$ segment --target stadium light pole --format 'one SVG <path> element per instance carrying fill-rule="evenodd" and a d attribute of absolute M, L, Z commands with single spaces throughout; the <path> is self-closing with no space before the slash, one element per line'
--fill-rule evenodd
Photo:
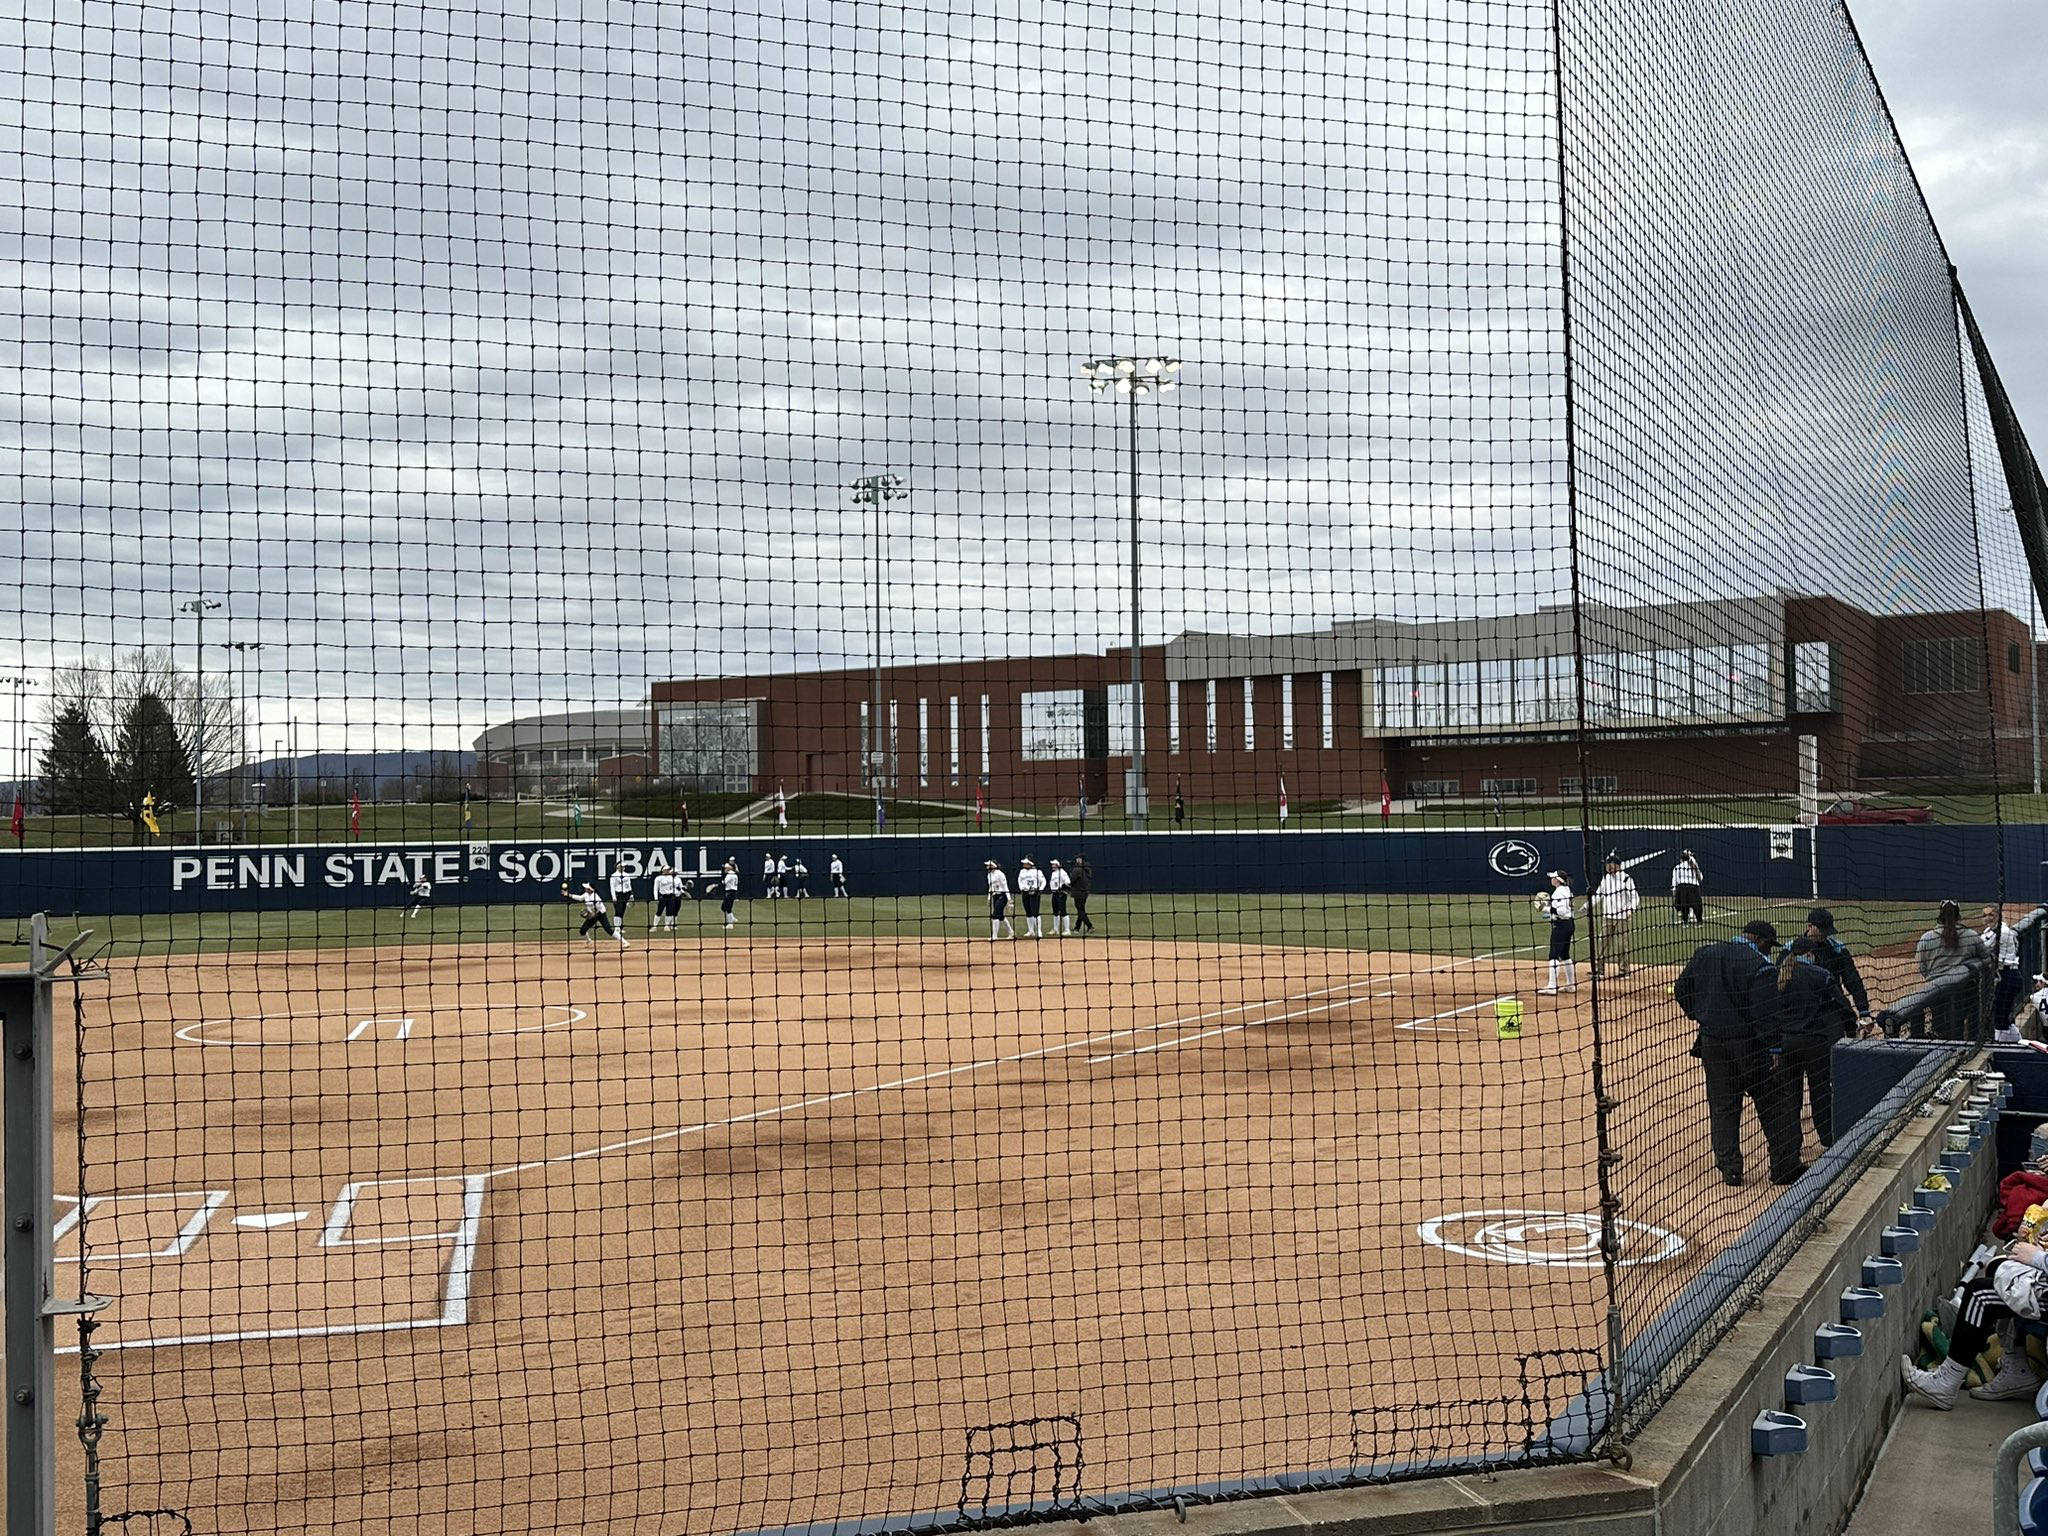
<path fill-rule="evenodd" d="M 871 522 L 871 555 L 875 574 L 869 598 L 873 621 L 872 694 L 867 740 L 863 745 L 868 786 L 879 801 L 881 793 L 882 728 L 882 545 L 884 512 L 887 502 L 908 498 L 909 490 L 901 478 L 893 473 L 883 472 L 861 476 L 852 484 L 853 502 L 867 509 Z"/>
<path fill-rule="evenodd" d="M 1081 372 L 1097 395 L 1113 393 L 1129 399 L 1130 536 L 1131 766 L 1127 775 L 1125 796 L 1127 819 L 1133 829 L 1144 830 L 1148 810 L 1145 790 L 1142 661 L 1140 646 L 1141 551 L 1140 522 L 1139 400 L 1150 393 L 1176 390 L 1183 363 L 1177 359 L 1156 356 L 1147 358 L 1095 358 L 1081 364 Z"/>
<path fill-rule="evenodd" d="M 22 746 L 26 692 L 37 685 L 35 679 L 22 671 L 0 677 L 0 681 L 10 688 L 13 694 L 13 713 L 10 752 L 10 770 L 14 780 L 14 800 L 26 801 L 25 789 L 31 775 L 22 761 Z M 11 804 L 0 811 L 0 815 L 7 814 L 11 809 Z M 17 847 L 25 847 L 25 841 Z"/>
<path fill-rule="evenodd" d="M 203 760 L 203 729 L 202 720 L 205 701 L 203 689 L 203 626 L 206 613 L 220 609 L 223 603 L 200 596 L 181 605 L 179 611 L 193 614 L 195 618 L 195 659 L 193 740 L 192 765 L 195 776 L 195 800 L 193 812 L 194 845 L 203 844 L 203 810 L 205 779 Z"/>
<path fill-rule="evenodd" d="M 249 748 L 249 734 L 247 680 L 248 652 L 262 649 L 262 641 L 239 640 L 230 642 L 230 648 L 237 652 L 238 668 L 238 727 L 240 739 L 239 761 L 240 801 L 243 841 L 247 840 Z"/>

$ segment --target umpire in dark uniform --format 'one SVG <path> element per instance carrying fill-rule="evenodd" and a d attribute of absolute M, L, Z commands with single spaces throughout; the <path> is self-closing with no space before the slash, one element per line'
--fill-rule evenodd
<path fill-rule="evenodd" d="M 1699 1027 L 1692 1053 L 1703 1063 L 1713 1156 L 1725 1184 L 1738 1187 L 1743 1181 L 1741 1114 L 1744 1097 L 1753 1100 L 1770 1152 L 1772 1183 L 1790 1185 L 1804 1172 L 1796 1104 L 1780 1077 L 1781 1044 L 1777 1031 L 1776 972 L 1767 956 L 1778 940 L 1774 926 L 1758 919 L 1733 938 L 1699 946 L 1674 985 L 1673 994 L 1681 1010 Z"/>
<path fill-rule="evenodd" d="M 1844 1037 L 1853 1037 L 1857 1032 L 1860 1021 L 1871 1013 L 1868 995 L 1852 952 L 1834 935 L 1835 923 L 1830 909 L 1816 908 L 1807 913 L 1805 937 L 1814 942 L 1814 960 L 1832 975 L 1837 985 L 1827 1016 L 1835 1023 Z"/>

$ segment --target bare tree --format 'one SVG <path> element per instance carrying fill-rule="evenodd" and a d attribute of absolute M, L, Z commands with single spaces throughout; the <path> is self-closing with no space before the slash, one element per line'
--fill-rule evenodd
<path fill-rule="evenodd" d="M 210 782 L 236 771 L 243 759 L 239 716 L 232 678 L 226 674 L 195 677 L 168 647 L 137 647 L 103 659 L 91 659 L 54 669 L 44 701 L 46 720 L 53 724 L 66 710 L 75 707 L 91 721 L 102 743 L 111 745 L 136 701 L 147 696 L 162 700 L 170 712 L 194 770 Z"/>

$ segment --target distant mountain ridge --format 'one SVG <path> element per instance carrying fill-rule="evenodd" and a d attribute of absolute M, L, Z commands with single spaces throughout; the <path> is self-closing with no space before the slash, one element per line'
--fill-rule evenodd
<path fill-rule="evenodd" d="M 366 793 L 391 782 L 470 777 L 476 773 L 476 754 L 467 750 L 426 751 L 398 750 L 378 752 L 319 752 L 253 761 L 248 771 L 253 779 L 289 783 L 295 774 L 302 786 L 311 789 L 324 781 L 329 790 L 352 785 Z"/>

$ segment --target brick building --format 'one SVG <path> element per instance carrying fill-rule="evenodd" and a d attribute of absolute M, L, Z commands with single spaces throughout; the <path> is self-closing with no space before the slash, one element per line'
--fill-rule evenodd
<path fill-rule="evenodd" d="M 1877 617 L 1832 598 L 1777 595 L 1691 604 L 1582 610 L 1579 625 L 1586 661 L 1576 668 L 1570 609 L 1421 624 L 1368 620 L 1273 637 L 1187 633 L 1143 652 L 1147 783 L 1157 808 L 1179 787 L 1195 802 L 1275 801 L 1283 777 L 1292 801 L 1376 801 L 1383 772 L 1396 798 L 1554 797 L 1576 793 L 1581 769 L 1576 721 L 1583 701 L 1594 791 L 1635 795 L 1796 792 L 1798 736 L 1818 738 L 1824 788 L 1837 792 L 1906 783 L 1979 783 L 2022 778 L 2031 758 L 2029 629 L 2004 611 Z M 982 783 L 998 804 L 1119 799 L 1129 758 L 1128 649 L 1098 655 L 1012 658 L 885 667 L 877 716 L 873 672 L 857 670 L 669 681 L 650 690 L 657 774 L 711 788 L 859 793 L 876 782 L 894 797 L 964 800 Z"/>

